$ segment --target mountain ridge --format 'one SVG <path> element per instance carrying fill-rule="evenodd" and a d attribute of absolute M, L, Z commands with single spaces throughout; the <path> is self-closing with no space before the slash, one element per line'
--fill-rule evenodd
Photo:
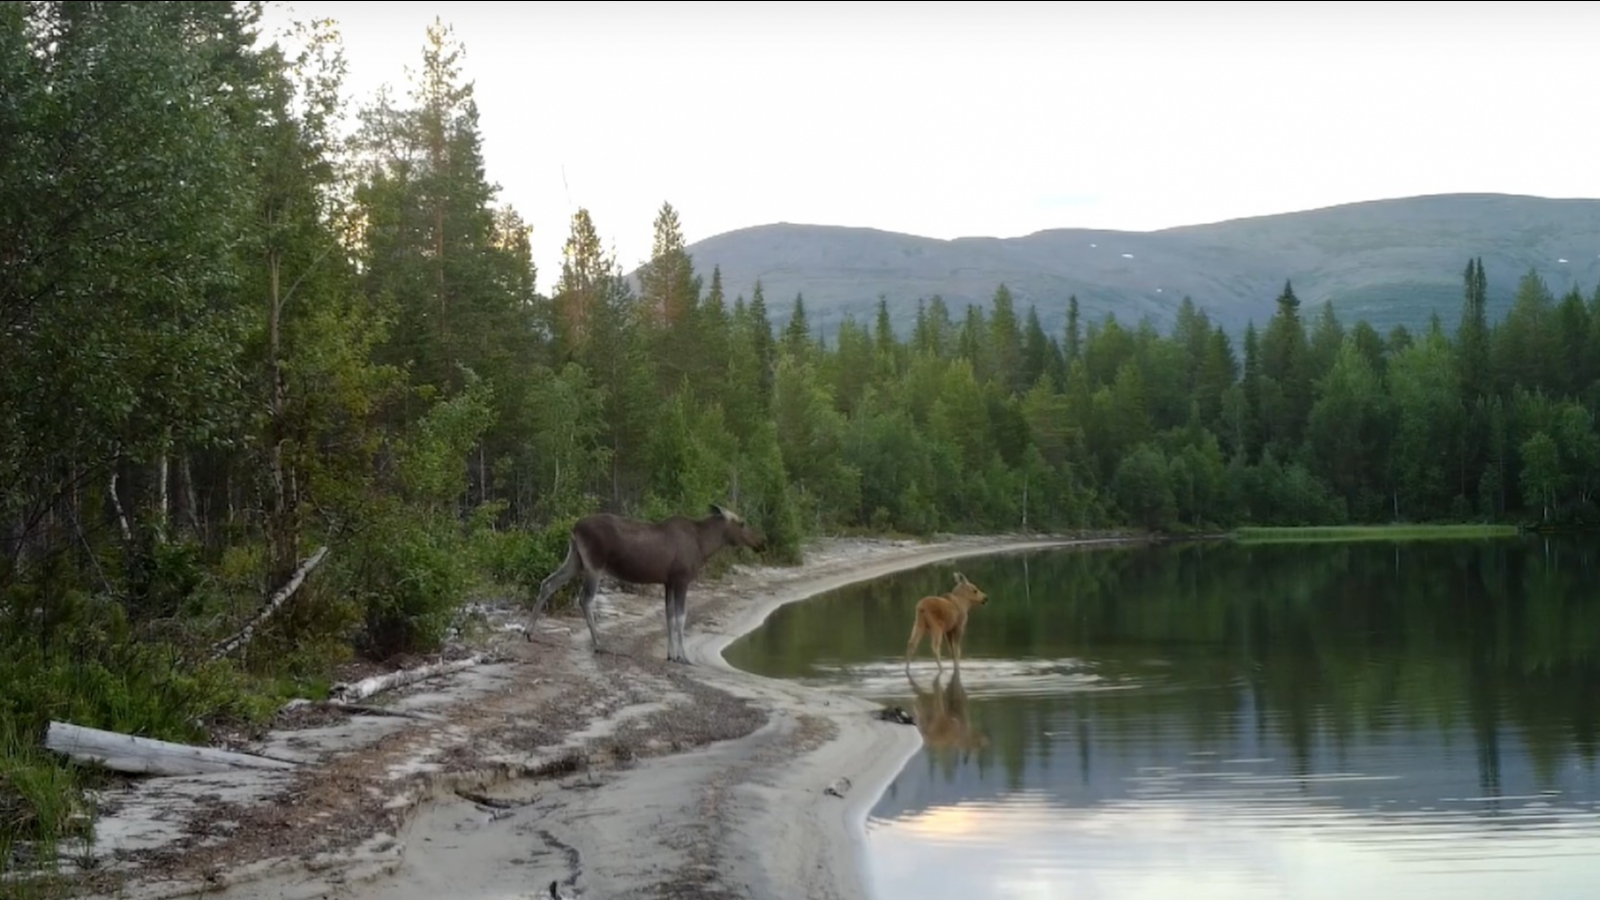
<path fill-rule="evenodd" d="M 1021 313 L 1034 304 L 1047 331 L 1061 333 L 1069 295 L 1077 295 L 1085 325 L 1112 313 L 1126 326 L 1148 315 L 1164 330 L 1186 295 L 1234 334 L 1251 321 L 1263 326 L 1285 281 L 1293 283 L 1307 319 L 1327 300 L 1347 325 L 1362 317 L 1383 331 L 1400 323 L 1416 330 L 1436 312 L 1452 327 L 1460 309 L 1462 272 L 1470 258 L 1483 257 L 1489 282 L 1490 316 L 1496 319 L 1509 307 L 1516 282 L 1532 267 L 1558 296 L 1576 285 L 1588 298 L 1600 279 L 1600 199 L 1485 193 L 1414 195 L 1143 231 L 1065 227 L 1044 229 L 1017 237 L 932 238 L 871 227 L 774 222 L 724 232 L 687 245 L 697 272 L 708 282 L 713 265 L 721 268 L 727 297 L 749 296 L 759 278 L 774 324 L 786 323 L 796 293 L 804 295 L 809 323 L 829 337 L 847 314 L 866 322 L 883 294 L 898 334 L 908 335 L 918 300 L 941 295 L 958 321 L 969 302 L 987 309 L 998 284 L 1007 284 Z"/>

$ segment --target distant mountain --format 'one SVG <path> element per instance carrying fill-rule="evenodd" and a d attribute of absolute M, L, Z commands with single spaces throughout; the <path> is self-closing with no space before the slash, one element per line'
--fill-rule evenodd
<path fill-rule="evenodd" d="M 1147 313 L 1165 330 L 1185 294 L 1235 334 L 1251 319 L 1263 326 L 1286 279 L 1292 282 L 1309 322 L 1326 299 L 1347 325 L 1362 317 L 1384 332 L 1394 325 L 1424 326 L 1435 310 L 1453 331 L 1462 300 L 1462 273 L 1470 257 L 1482 256 L 1489 281 L 1491 317 L 1496 319 L 1509 307 L 1516 280 L 1533 267 L 1558 296 L 1576 284 L 1589 297 L 1600 277 L 1600 200 L 1456 193 L 1357 203 L 1320 209 L 1145 232 L 1075 229 L 1048 230 L 1017 238 L 932 239 L 866 228 L 781 224 L 744 228 L 695 242 L 688 249 L 704 280 L 720 265 L 729 302 L 760 279 L 774 324 L 786 323 L 796 293 L 803 294 L 811 327 L 831 336 L 846 313 L 870 322 L 879 294 L 886 296 L 897 333 L 908 336 L 918 299 L 941 295 L 958 322 L 968 302 L 987 308 L 998 284 L 1005 283 L 1016 298 L 1019 316 L 1034 303 L 1047 330 L 1058 335 L 1064 326 L 1067 297 L 1077 294 L 1085 324 L 1113 310 L 1121 323 L 1132 325 Z"/>

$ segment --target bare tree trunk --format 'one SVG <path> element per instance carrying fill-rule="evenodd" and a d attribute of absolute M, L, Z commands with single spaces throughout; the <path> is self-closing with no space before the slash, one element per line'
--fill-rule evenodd
<path fill-rule="evenodd" d="M 269 582 L 281 581 L 293 570 L 295 563 L 296 538 L 289 522 L 288 488 L 283 459 L 283 418 L 286 401 L 284 380 L 280 362 L 282 297 L 281 292 L 281 258 L 277 250 L 269 250 L 267 260 L 269 283 L 269 302 L 267 363 L 270 382 L 270 423 L 268 428 L 269 456 L 269 475 L 271 483 L 271 509 L 267 526 L 269 550 L 268 570 Z"/>
<path fill-rule="evenodd" d="M 204 530 L 201 523 L 190 455 L 186 454 L 181 458 L 180 467 L 180 476 L 183 484 L 184 504 L 189 526 L 194 534 L 204 540 Z"/>
<path fill-rule="evenodd" d="M 108 495 L 116 515 L 122 536 L 125 542 L 131 543 L 133 539 L 131 526 L 119 496 L 118 489 L 119 474 L 116 470 L 116 463 L 113 461 L 108 487 Z"/>
<path fill-rule="evenodd" d="M 170 508 L 170 454 L 164 450 L 160 456 L 157 466 L 156 478 L 157 482 L 156 515 L 156 522 L 159 527 L 157 534 L 164 533 L 169 520 Z"/>
<path fill-rule="evenodd" d="M 435 214 L 436 283 L 439 308 L 439 330 L 441 341 L 441 348 L 448 356 L 448 350 L 443 347 L 447 333 L 446 317 L 447 313 L 446 286 L 444 268 L 444 213 L 442 201 L 436 201 Z M 436 173 L 438 164 L 436 161 Z"/>
<path fill-rule="evenodd" d="M 480 439 L 479 446 L 478 462 L 480 495 L 479 500 L 480 504 L 485 503 L 490 499 L 489 480 L 487 471 L 485 442 Z"/>
<path fill-rule="evenodd" d="M 249 642 L 257 628 L 275 614 L 296 592 L 309 574 L 321 563 L 328 553 L 328 546 L 322 546 L 296 570 L 285 585 L 271 596 L 262 608 L 247 624 L 242 630 L 233 636 L 213 646 L 209 658 L 214 661 L 223 657 Z"/>
<path fill-rule="evenodd" d="M 612 459 L 612 487 L 613 493 L 612 502 L 614 507 L 619 511 L 621 510 L 620 493 L 620 477 L 619 466 L 617 461 L 618 453 L 614 452 Z"/>

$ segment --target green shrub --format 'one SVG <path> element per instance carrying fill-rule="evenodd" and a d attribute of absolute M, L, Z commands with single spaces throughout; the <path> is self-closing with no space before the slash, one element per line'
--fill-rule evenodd
<path fill-rule="evenodd" d="M 364 631 L 359 642 L 368 654 L 382 659 L 403 652 L 431 652 L 440 646 L 452 617 L 472 583 L 466 544 L 449 515 L 421 515 L 402 506 L 377 516 L 349 550 L 349 593 L 361 612 Z"/>
<path fill-rule="evenodd" d="M 566 557 L 571 529 L 577 518 L 567 518 L 549 524 L 537 530 L 515 530 L 503 533 L 501 537 L 505 550 L 495 571 L 497 577 L 502 583 L 515 586 L 520 592 L 524 603 L 530 604 L 536 599 L 541 582 L 562 564 Z M 553 597 L 547 610 L 574 603 L 579 583 L 575 578 Z"/>

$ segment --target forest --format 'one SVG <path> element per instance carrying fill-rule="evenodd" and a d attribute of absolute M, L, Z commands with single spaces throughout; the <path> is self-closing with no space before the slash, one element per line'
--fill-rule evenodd
<path fill-rule="evenodd" d="M 1600 462 L 1600 294 L 1555 296 L 1535 270 L 1525 274 L 1504 320 L 1487 321 L 1484 268 L 1465 251 L 1460 321 L 1386 333 L 1301 304 L 1287 280 L 1272 318 L 1235 341 L 1187 297 L 1167 334 L 1150 322 L 1079 321 L 1076 298 L 1039 298 L 1024 308 L 1002 283 L 986 309 L 922 297 L 912 334 L 892 333 L 885 296 L 870 321 L 847 320 L 825 346 L 807 325 L 803 296 L 781 299 L 694 268 L 676 209 L 661 205 L 650 258 L 632 278 L 605 248 L 587 210 L 574 213 L 559 273 L 536 272 L 524 222 L 485 172 L 477 111 L 459 43 L 443 23 L 428 29 L 410 89 L 351 104 L 335 22 L 308 22 L 284 43 L 258 42 L 259 4 L 16 2 L 0 5 L 0 695 L 0 855 L 8 833 L 51 833 L 70 819 L 50 801 L 74 777 L 31 749 L 50 718 L 173 740 L 200 740 L 214 722 L 259 719 L 353 653 L 378 659 L 437 650 L 466 598 L 483 589 L 524 592 L 558 563 L 570 522 L 595 509 L 653 518 L 728 502 L 768 534 L 771 562 L 795 562 L 808 535 L 1135 528 L 1199 532 L 1253 525 L 1592 519 Z M 248 642 L 215 651 L 324 547 L 326 561 Z M 1043 301 L 1068 306 L 1065 332 L 1046 334 L 1036 312 Z"/>

